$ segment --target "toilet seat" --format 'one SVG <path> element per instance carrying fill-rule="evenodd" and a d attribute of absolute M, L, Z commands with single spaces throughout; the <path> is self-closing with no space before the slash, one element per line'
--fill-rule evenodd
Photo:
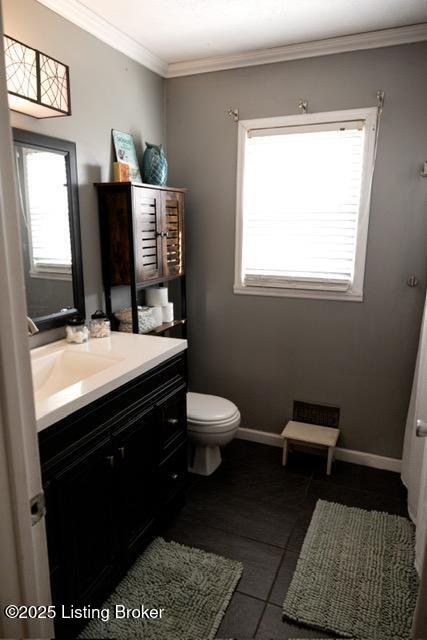
<path fill-rule="evenodd" d="M 236 418 L 239 412 L 236 406 L 230 400 L 216 396 L 189 392 L 187 395 L 187 413 L 188 421 L 193 424 L 205 425 L 210 424 L 221 424 L 229 422 Z"/>
<path fill-rule="evenodd" d="M 188 431 L 192 432 L 207 433 L 223 433 L 234 430 L 236 425 L 240 423 L 240 412 L 237 410 L 232 417 L 227 420 L 220 422 L 210 422 L 196 421 L 188 420 Z"/>

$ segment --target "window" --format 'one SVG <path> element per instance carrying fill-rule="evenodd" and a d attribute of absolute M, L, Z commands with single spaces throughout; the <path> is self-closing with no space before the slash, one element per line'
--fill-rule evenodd
<path fill-rule="evenodd" d="M 236 234 L 236 254 L 235 293 L 262 295 L 362 300 L 371 184 L 374 159 L 377 109 L 373 108 L 243 121 L 239 121 L 238 179 Z"/>
<path fill-rule="evenodd" d="M 28 234 L 30 262 L 30 275 L 34 277 L 62 279 L 71 280 L 72 266 L 69 220 L 68 187 L 66 161 L 63 153 L 21 147 L 17 149 L 18 157 L 18 174 L 20 187 L 20 194 L 23 201 L 22 209 Z"/>

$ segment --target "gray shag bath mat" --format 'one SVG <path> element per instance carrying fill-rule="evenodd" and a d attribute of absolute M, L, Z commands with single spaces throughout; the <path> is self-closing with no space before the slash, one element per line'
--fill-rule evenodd
<path fill-rule="evenodd" d="M 243 565 L 239 562 L 173 542 L 167 542 L 161 538 L 156 538 L 138 559 L 102 607 L 110 611 L 109 621 L 91 620 L 81 633 L 79 638 L 92 639 L 113 638 L 117 640 L 131 639 L 156 640 L 210 640 L 214 638 L 243 570 Z M 140 610 L 142 604 L 147 609 L 163 609 L 161 617 L 146 619 L 118 618 L 114 617 L 117 605 L 124 605 L 128 608 Z M 123 612 L 118 608 L 119 615 Z"/>
<path fill-rule="evenodd" d="M 321 630 L 335 633 L 340 636 L 368 640 L 409 639 L 418 586 L 418 580 L 414 565 L 415 532 L 413 524 L 408 519 L 380 512 L 351 508 L 338 504 L 319 500 L 317 504 L 303 544 L 295 572 L 283 605 L 284 617 Z"/>

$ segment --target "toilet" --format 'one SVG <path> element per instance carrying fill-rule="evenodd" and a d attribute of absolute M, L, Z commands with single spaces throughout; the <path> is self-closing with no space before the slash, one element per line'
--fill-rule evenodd
<path fill-rule="evenodd" d="M 220 447 L 229 443 L 234 437 L 240 424 L 241 417 L 238 408 L 230 401 L 221 397 L 211 395 L 189 392 L 187 396 L 187 416 L 188 436 L 190 443 L 190 450 L 189 471 L 198 475 L 209 476 L 216 470 L 221 463 L 221 456 Z"/>

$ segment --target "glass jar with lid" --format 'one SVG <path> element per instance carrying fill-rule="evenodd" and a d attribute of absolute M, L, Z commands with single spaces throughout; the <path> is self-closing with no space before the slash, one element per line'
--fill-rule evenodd
<path fill-rule="evenodd" d="M 70 343 L 82 344 L 88 341 L 89 336 L 89 332 L 85 324 L 85 319 L 80 316 L 76 316 L 67 321 L 66 328 L 66 341 Z"/>
<path fill-rule="evenodd" d="M 90 337 L 93 338 L 100 338 L 109 337 L 111 334 L 111 327 L 110 322 L 107 317 L 105 313 L 100 309 L 92 315 L 89 323 Z"/>

